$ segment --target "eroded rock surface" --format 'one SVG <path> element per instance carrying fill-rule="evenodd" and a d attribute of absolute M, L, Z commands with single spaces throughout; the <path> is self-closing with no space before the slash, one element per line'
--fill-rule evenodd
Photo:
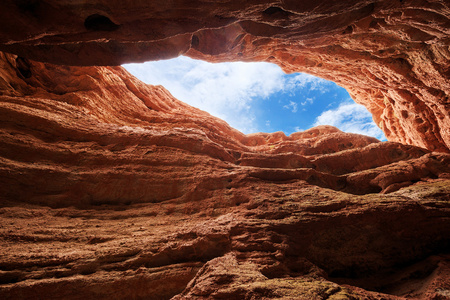
<path fill-rule="evenodd" d="M 414 145 L 436 151 L 450 152 L 450 107 L 449 97 L 450 83 L 449 46 L 450 10 L 448 0 L 390 0 L 340 1 L 318 0 L 299 1 L 295 0 L 275 1 L 190 1 L 186 2 L 158 1 L 112 1 L 92 0 L 88 1 L 32 0 L 6 0 L 1 3 L 0 18 L 0 50 L 31 59 L 69 65 L 117 65 L 122 63 L 171 58 L 182 54 L 210 61 L 266 61 L 278 64 L 287 72 L 306 72 L 333 81 L 347 89 L 355 101 L 366 106 L 389 140 Z M 26 62 L 19 60 L 24 77 L 28 76 Z"/>
<path fill-rule="evenodd" d="M 333 127 L 322 126 L 288 136 L 281 133 L 244 135 L 217 118 L 176 100 L 163 87 L 144 85 L 120 67 L 68 67 L 35 62 L 9 54 L 1 54 L 0 95 L 0 200 L 0 298 L 5 299 L 279 299 L 445 299 L 450 294 L 450 154 L 393 142 L 382 143 L 371 137 L 344 133 Z"/>
<path fill-rule="evenodd" d="M 0 50 L 14 54 L 0 53 L 0 299 L 450 299 L 450 169 L 449 44 L 450 10 L 447 0 L 414 1 L 176 1 L 107 1 L 5 0 L 0 5 Z M 355 101 L 366 106 L 391 142 L 382 143 L 371 137 L 344 133 L 332 127 L 322 126 L 288 136 L 281 133 L 244 135 L 221 121 L 174 98 L 163 87 L 143 85 L 120 67 L 74 67 L 108 65 L 174 57 L 184 55 L 209 61 L 266 61 L 278 64 L 287 72 L 305 72 L 331 80 L 348 89 Z"/>

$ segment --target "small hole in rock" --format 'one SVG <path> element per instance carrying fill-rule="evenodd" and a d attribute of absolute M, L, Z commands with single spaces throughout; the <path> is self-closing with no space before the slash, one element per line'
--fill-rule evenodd
<path fill-rule="evenodd" d="M 17 3 L 16 4 L 22 12 L 26 13 L 28 12 L 32 14 L 34 14 L 37 10 L 40 4 L 38 0 L 19 0 L 15 2 Z"/>
<path fill-rule="evenodd" d="M 29 62 L 25 59 L 21 57 L 17 57 L 16 60 L 16 66 L 18 75 L 23 78 L 30 78 L 32 75 Z"/>
<path fill-rule="evenodd" d="M 272 16 L 273 15 L 277 14 L 288 15 L 288 12 L 279 7 L 273 6 L 272 6 L 263 11 L 264 14 Z"/>
<path fill-rule="evenodd" d="M 343 34 L 349 34 L 353 33 L 353 25 L 352 27 L 351 25 L 347 27 L 343 32 Z"/>
<path fill-rule="evenodd" d="M 114 31 L 118 29 L 119 25 L 116 24 L 111 21 L 108 17 L 97 14 L 93 14 L 86 18 L 84 25 L 87 30 L 98 31 Z"/>
<path fill-rule="evenodd" d="M 406 119 L 407 117 L 408 119 L 408 112 L 406 110 L 402 110 L 401 113 L 402 117 Z"/>
<path fill-rule="evenodd" d="M 193 35 L 192 38 L 191 43 L 191 47 L 195 48 L 198 47 L 199 43 L 199 37 L 195 35 Z"/>

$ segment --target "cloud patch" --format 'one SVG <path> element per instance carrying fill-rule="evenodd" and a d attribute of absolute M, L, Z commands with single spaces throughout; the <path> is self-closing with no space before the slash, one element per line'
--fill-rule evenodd
<path fill-rule="evenodd" d="M 249 63 L 241 62 L 216 64 L 195 60 L 182 56 L 175 59 L 162 61 L 148 62 L 141 64 L 128 64 L 124 66 L 128 71 L 146 83 L 156 85 L 163 85 L 178 99 L 200 109 L 207 111 L 213 115 L 223 119 L 233 127 L 245 133 L 258 132 L 256 117 L 252 110 L 256 102 L 269 98 L 274 93 L 281 91 L 284 86 L 284 73 L 277 65 L 266 63 Z"/>
<path fill-rule="evenodd" d="M 309 90 L 318 91 L 323 94 L 329 91 L 329 87 L 332 83 L 326 80 L 309 74 L 304 73 L 300 73 L 287 80 L 286 81 L 283 89 L 286 91 L 294 91 L 300 89 L 308 88 Z"/>
<path fill-rule="evenodd" d="M 331 125 L 336 127 L 345 132 L 348 132 L 366 135 L 375 137 L 381 140 L 386 140 L 383 132 L 374 123 L 371 115 L 364 106 L 353 102 L 349 99 L 348 101 L 342 103 L 335 109 L 326 110 L 319 115 L 316 119 L 314 126 L 323 125 Z"/>
<path fill-rule="evenodd" d="M 311 75 L 302 73 L 287 75 L 276 65 L 268 63 L 251 63 L 239 62 L 214 64 L 181 56 L 175 59 L 123 65 L 128 71 L 146 83 L 156 85 L 162 85 L 170 91 L 173 96 L 182 101 L 207 112 L 226 121 L 233 127 L 244 133 L 250 133 L 270 130 L 275 122 L 258 120 L 257 113 L 263 111 L 268 111 L 275 114 L 283 110 L 288 110 L 293 113 L 298 113 L 295 118 L 303 118 L 300 113 L 312 115 L 321 113 L 312 110 L 325 94 L 337 88 L 333 83 Z M 351 102 L 346 102 L 336 109 L 332 109 L 322 112 L 316 119 L 314 125 L 327 124 L 335 126 L 342 130 L 374 136 L 378 138 L 384 137 L 381 131 L 373 122 L 370 115 L 364 107 Z M 288 128 L 304 128 L 307 124 L 300 125 L 294 124 Z M 269 97 L 276 97 L 277 101 L 269 102 Z M 277 104 L 279 109 L 274 109 Z M 266 105 L 271 102 L 271 106 Z"/>
<path fill-rule="evenodd" d="M 283 106 L 283 108 L 290 110 L 292 113 L 296 113 L 298 109 L 298 105 L 297 103 L 293 101 L 289 101 L 289 104 Z"/>

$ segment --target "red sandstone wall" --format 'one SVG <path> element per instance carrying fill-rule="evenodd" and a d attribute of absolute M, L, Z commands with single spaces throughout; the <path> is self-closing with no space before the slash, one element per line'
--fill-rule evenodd
<path fill-rule="evenodd" d="M 450 146 L 449 83 L 449 9 L 447 1 L 323 1 L 253 1 L 187 2 L 174 4 L 170 1 L 133 2 L 87 1 L 76 3 L 69 1 L 23 1 L 3 1 L 0 19 L 0 50 L 15 53 L 27 58 L 69 65 L 108 65 L 174 57 L 182 54 L 211 61 L 269 61 L 279 64 L 288 72 L 305 72 L 334 81 L 348 90 L 356 102 L 366 106 L 389 140 L 447 152 Z"/>
<path fill-rule="evenodd" d="M 286 137 L 283 133 L 243 135 L 220 120 L 176 100 L 162 87 L 145 85 L 119 67 L 69 67 L 35 62 L 2 53 L 0 63 L 0 253 L 0 299 L 131 299 L 214 299 L 277 298 L 316 299 L 331 296 L 355 299 L 397 299 L 408 296 L 436 299 L 447 292 L 450 266 L 446 249 L 449 235 L 448 208 L 450 155 L 392 142 L 382 143 L 371 137 L 343 133 L 331 126 L 321 126 Z"/>
<path fill-rule="evenodd" d="M 240 1 L 189 2 L 189 6 L 169 1 L 47 1 L 19 0 L 0 3 L 0 49 L 21 55 L 0 53 L 0 254 L 0 299 L 8 299 L 382 299 L 447 299 L 450 294 L 449 220 L 450 154 L 430 150 L 448 151 L 448 9 L 445 1 Z M 119 67 L 76 67 L 67 65 L 99 65 L 171 57 L 181 54 L 213 61 L 232 60 L 260 60 L 276 62 L 288 71 L 301 70 L 331 79 L 348 88 L 356 100 L 366 105 L 390 139 L 426 147 L 429 149 L 393 142 L 380 143 L 374 138 L 345 133 L 325 125 L 286 137 L 283 133 L 243 135 L 224 122 L 173 98 L 163 87 L 144 85 Z M 56 62 L 63 65 L 36 62 L 31 59 Z"/>

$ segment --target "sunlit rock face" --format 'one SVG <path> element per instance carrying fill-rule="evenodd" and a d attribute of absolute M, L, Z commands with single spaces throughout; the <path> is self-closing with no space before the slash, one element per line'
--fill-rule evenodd
<path fill-rule="evenodd" d="M 16 54 L 0 53 L 0 299 L 447 299 L 450 294 L 450 155 L 448 151 L 448 44 L 448 10 L 444 2 L 284 1 L 280 3 L 211 1 L 200 5 L 153 1 L 2 1 L 0 49 Z M 390 140 L 403 142 L 380 142 L 374 138 L 342 132 L 330 126 L 321 126 L 287 136 L 282 133 L 244 135 L 220 120 L 175 99 L 162 87 L 143 84 L 120 67 L 76 66 L 72 65 L 112 65 L 124 62 L 172 57 L 181 54 L 213 61 L 238 60 L 274 61 L 288 71 L 305 71 L 332 80 L 346 87 L 357 101 L 367 106 Z"/>
<path fill-rule="evenodd" d="M 287 72 L 305 72 L 333 81 L 347 89 L 355 101 L 366 106 L 389 140 L 424 147 L 431 150 L 448 152 L 450 147 L 449 60 L 450 56 L 449 45 L 450 11 L 447 0 L 422 1 L 399 0 L 371 1 L 243 1 L 192 1 L 175 4 L 171 1 L 66 1 L 52 0 L 42 1 L 26 0 L 16 1 L 2 1 L 0 16 L 0 50 L 14 53 L 26 58 L 68 65 L 117 65 L 122 63 L 171 58 L 182 54 L 210 61 L 266 61 L 278 64 Z"/>
<path fill-rule="evenodd" d="M 398 296 L 436 297 L 447 291 L 449 266 L 448 249 L 450 233 L 448 196 L 450 191 L 450 155 L 392 142 L 381 143 L 374 138 L 342 132 L 332 126 L 319 126 L 287 137 L 282 133 L 243 135 L 220 120 L 173 98 L 163 87 L 146 85 L 130 75 L 121 67 L 71 67 L 40 63 L 8 54 L 1 54 L 1 102 L 0 176 L 2 180 L 0 217 L 0 298 L 5 299 L 32 298 L 39 294 L 48 299 L 148 298 L 153 299 L 229 299 L 293 297 L 297 299 L 317 299 L 326 295 L 351 299 L 365 297 L 393 299 Z"/>

